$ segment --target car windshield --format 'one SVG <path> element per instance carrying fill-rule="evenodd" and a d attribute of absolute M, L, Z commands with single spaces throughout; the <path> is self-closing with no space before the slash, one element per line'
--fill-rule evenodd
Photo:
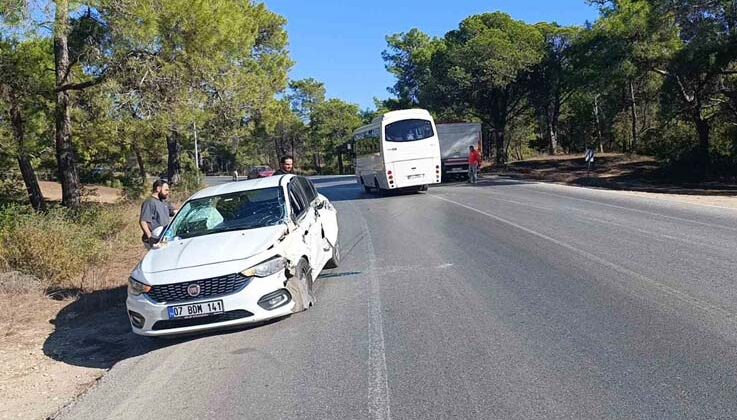
<path fill-rule="evenodd" d="M 389 142 L 405 142 L 426 139 L 432 137 L 434 133 L 431 122 L 427 120 L 417 119 L 409 119 L 395 122 L 387 125 L 385 129 L 385 140 Z"/>
<path fill-rule="evenodd" d="M 245 191 L 190 200 L 182 207 L 177 216 L 164 234 L 164 240 L 176 240 L 229 231 L 253 229 L 279 224 L 283 222 L 286 214 L 282 190 L 278 187 Z"/>

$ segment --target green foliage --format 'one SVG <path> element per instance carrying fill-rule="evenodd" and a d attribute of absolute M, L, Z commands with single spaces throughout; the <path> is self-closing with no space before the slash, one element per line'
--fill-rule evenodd
<path fill-rule="evenodd" d="M 91 265 L 103 262 L 109 251 L 104 243 L 120 233 L 126 226 L 122 208 L 116 207 L 108 208 L 100 206 L 87 207 L 75 212 L 61 208 L 54 208 L 45 213 L 32 213 L 27 206 L 10 206 L 0 209 L 0 258 L 7 268 L 35 276 L 43 281 L 47 288 L 67 287 Z"/>
<path fill-rule="evenodd" d="M 353 131 L 360 126 L 362 122 L 358 106 L 336 99 L 331 99 L 317 105 L 311 114 L 310 127 L 310 145 L 315 154 L 315 166 L 319 173 L 324 173 L 324 166 L 332 173 L 337 172 L 338 162 L 337 150 L 344 144 L 350 141 Z"/>
<path fill-rule="evenodd" d="M 387 70 L 397 78 L 390 92 L 395 96 L 382 102 L 382 106 L 391 109 L 418 106 L 429 109 L 438 121 L 481 120 L 487 130 L 495 128 L 497 155 L 509 150 L 512 154 L 523 155 L 527 147 L 537 150 L 578 152 L 595 145 L 607 150 L 653 154 L 669 167 L 692 167 L 691 176 L 728 175 L 735 173 L 735 126 L 737 119 L 737 12 L 731 0 L 681 0 L 666 2 L 651 0 L 592 0 L 601 10 L 600 19 L 584 28 L 562 27 L 553 23 L 526 24 L 499 12 L 472 16 L 463 20 L 457 29 L 436 40 L 415 29 L 387 37 L 387 48 L 383 55 Z"/>

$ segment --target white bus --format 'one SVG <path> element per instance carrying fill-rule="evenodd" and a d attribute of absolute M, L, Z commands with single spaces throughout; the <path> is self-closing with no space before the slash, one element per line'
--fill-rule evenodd
<path fill-rule="evenodd" d="M 421 109 L 410 109 L 389 112 L 375 118 L 372 123 L 356 130 L 353 137 L 355 156 L 355 166 L 357 182 L 363 186 L 366 192 L 407 188 L 426 190 L 429 184 L 441 183 L 441 163 L 439 143 L 436 128 L 432 117 L 428 111 Z"/>

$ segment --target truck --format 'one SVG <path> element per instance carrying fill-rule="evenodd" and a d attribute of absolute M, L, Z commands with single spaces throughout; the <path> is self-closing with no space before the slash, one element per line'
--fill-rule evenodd
<path fill-rule="evenodd" d="M 481 152 L 482 138 L 481 123 L 447 123 L 436 125 L 440 148 L 442 171 L 442 180 L 445 181 L 453 177 L 468 177 L 468 162 L 469 146 L 473 146 Z"/>

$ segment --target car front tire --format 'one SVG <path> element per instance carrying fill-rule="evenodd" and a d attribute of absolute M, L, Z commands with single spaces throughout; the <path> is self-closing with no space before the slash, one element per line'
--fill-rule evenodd
<path fill-rule="evenodd" d="M 313 292 L 313 287 L 312 270 L 307 260 L 301 259 L 296 268 L 294 274 L 287 282 L 286 287 L 291 295 L 295 305 L 291 312 L 296 313 L 304 311 L 314 304 L 315 300 Z"/>
<path fill-rule="evenodd" d="M 341 254 L 340 253 L 340 242 L 336 238 L 336 242 L 332 249 L 332 256 L 330 260 L 325 264 L 325 268 L 330 269 L 338 268 L 340 263 Z"/>

